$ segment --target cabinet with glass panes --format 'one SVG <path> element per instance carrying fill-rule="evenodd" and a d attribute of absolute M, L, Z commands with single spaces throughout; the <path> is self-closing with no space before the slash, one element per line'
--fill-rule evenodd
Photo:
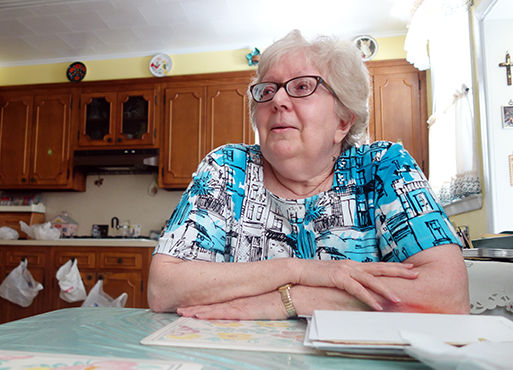
<path fill-rule="evenodd" d="M 94 148 L 110 146 L 130 147 L 139 146 L 151 147 L 157 144 L 155 120 L 157 97 L 155 88 L 146 90 L 116 91 L 101 92 L 95 91 L 82 91 L 80 102 L 80 123 L 78 137 L 78 146 L 82 148 L 90 147 Z"/>

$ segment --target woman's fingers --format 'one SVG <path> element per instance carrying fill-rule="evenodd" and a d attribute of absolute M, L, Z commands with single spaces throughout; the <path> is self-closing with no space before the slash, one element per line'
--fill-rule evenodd
<path fill-rule="evenodd" d="M 199 319 L 230 320 L 281 319 L 286 319 L 287 317 L 284 313 L 284 308 L 281 307 L 282 304 L 277 292 L 271 292 L 262 295 L 242 298 L 227 302 L 208 305 L 203 305 L 178 308 L 177 313 L 185 317 L 194 317 Z"/>
<path fill-rule="evenodd" d="M 414 279 L 419 275 L 413 269 L 413 264 L 391 263 L 364 263 L 347 260 L 343 261 L 321 261 L 315 266 L 312 264 L 305 265 L 299 284 L 313 286 L 321 286 L 338 288 L 347 292 L 376 310 L 382 310 L 383 308 L 370 292 L 373 292 L 394 303 L 398 303 L 400 300 L 378 277 L 392 277 L 410 279 Z"/>

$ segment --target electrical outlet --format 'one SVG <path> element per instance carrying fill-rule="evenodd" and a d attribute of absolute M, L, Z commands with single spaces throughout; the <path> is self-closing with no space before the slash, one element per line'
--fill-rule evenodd
<path fill-rule="evenodd" d="M 509 155 L 509 167 L 510 181 L 510 185 L 513 186 L 513 155 Z"/>

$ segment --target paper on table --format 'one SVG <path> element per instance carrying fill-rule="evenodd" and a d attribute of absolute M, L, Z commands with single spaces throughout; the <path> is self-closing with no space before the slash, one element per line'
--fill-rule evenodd
<path fill-rule="evenodd" d="M 462 347 L 457 347 L 449 345 L 431 337 L 407 331 L 401 331 L 401 337 L 411 345 L 404 347 L 406 353 L 424 363 L 435 369 L 454 370 L 460 369 L 485 370 L 502 370 L 511 369 L 513 361 L 513 342 L 484 342 L 472 343 Z"/>
<path fill-rule="evenodd" d="M 209 348 L 271 352 L 298 353 L 315 353 L 314 349 L 304 346 L 303 342 L 307 323 L 303 320 L 268 320 L 264 321 L 214 320 L 203 320 L 181 317 L 140 341 L 142 345 L 153 345 L 200 348 Z"/>
<path fill-rule="evenodd" d="M 1 369 L 12 370 L 41 369 L 59 369 L 63 368 L 72 369 L 95 369 L 99 370 L 103 369 L 107 370 L 118 369 L 145 370 L 200 370 L 204 367 L 200 364 L 184 361 L 156 360 L 152 360 L 128 358 L 120 358 L 78 355 L 69 354 L 43 353 L 19 351 L 12 351 L 0 350 L 0 361 Z"/>
<path fill-rule="evenodd" d="M 513 322 L 501 316 L 433 314 L 410 313 L 366 312 L 320 311 L 314 311 L 311 325 L 316 328 L 311 333 L 309 339 L 313 341 L 321 341 L 337 343 L 371 345 L 406 345 L 407 343 L 400 335 L 399 331 L 405 330 L 430 336 L 449 344 L 462 345 L 483 340 L 497 342 L 513 341 Z"/>

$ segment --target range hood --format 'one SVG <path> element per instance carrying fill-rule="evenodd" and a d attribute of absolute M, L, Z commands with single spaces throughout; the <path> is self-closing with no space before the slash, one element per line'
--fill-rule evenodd
<path fill-rule="evenodd" d="M 125 149 L 121 150 L 115 149 L 113 150 L 78 150 L 74 152 L 74 167 L 89 174 L 98 173 L 110 173 L 114 174 L 127 173 L 151 173 L 158 172 L 159 160 L 159 149 Z"/>

